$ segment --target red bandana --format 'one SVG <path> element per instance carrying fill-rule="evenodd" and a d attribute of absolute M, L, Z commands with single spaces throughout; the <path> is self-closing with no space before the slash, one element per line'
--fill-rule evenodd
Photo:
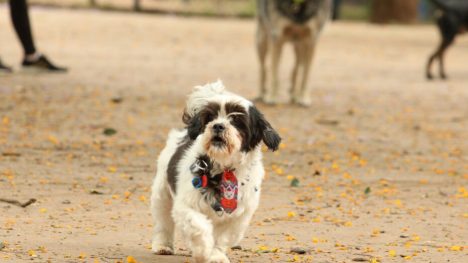
<path fill-rule="evenodd" d="M 237 209 L 238 184 L 237 179 L 233 171 L 225 170 L 222 176 L 220 187 L 220 202 L 221 206 L 226 213 L 230 214 Z"/>

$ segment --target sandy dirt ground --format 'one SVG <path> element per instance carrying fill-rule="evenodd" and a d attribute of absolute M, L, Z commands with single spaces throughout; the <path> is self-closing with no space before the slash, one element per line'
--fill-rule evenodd
<path fill-rule="evenodd" d="M 68 75 L 29 74 L 20 69 L 21 52 L 3 4 L 0 8 L 0 55 L 5 62 L 17 66 L 14 74 L 0 76 L 0 197 L 24 201 L 34 197 L 38 202 L 25 208 L 0 202 L 0 262 L 134 262 L 190 262 L 189 248 L 177 237 L 177 256 L 154 256 L 150 250 L 152 224 L 149 209 L 150 184 L 155 173 L 155 161 L 171 128 L 182 127 L 181 118 L 185 97 L 193 86 L 221 78 L 231 90 L 252 99 L 257 93 L 258 66 L 253 45 L 255 25 L 253 20 L 223 20 L 83 11 L 33 9 L 34 30 L 39 48 L 54 60 L 72 68 Z M 263 186 L 261 204 L 241 245 L 243 249 L 228 252 L 232 262 L 468 262 L 468 183 L 468 38 L 460 38 L 446 58 L 450 80 L 428 82 L 423 77 L 423 67 L 427 56 L 435 47 L 438 37 L 434 26 L 374 26 L 363 24 L 336 23 L 328 26 L 321 39 L 311 77 L 313 104 L 309 109 L 286 105 L 274 107 L 258 105 L 285 139 L 279 152 L 265 154 L 266 179 Z M 281 79 L 285 91 L 293 53 L 288 49 L 285 53 Z M 306 255 L 293 255 L 290 250 L 297 247 L 305 249 Z M 116 133 L 110 137 L 103 134 L 104 129 L 115 129 Z M 290 187 L 294 177 L 299 181 L 298 187 Z"/>

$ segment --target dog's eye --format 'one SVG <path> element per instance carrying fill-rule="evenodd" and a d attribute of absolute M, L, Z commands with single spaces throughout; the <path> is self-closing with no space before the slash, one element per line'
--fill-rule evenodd
<path fill-rule="evenodd" d="M 214 120 L 214 115 L 211 113 L 206 113 L 204 117 L 205 121 L 205 123 L 208 123 Z"/>
<path fill-rule="evenodd" d="M 230 113 L 228 116 L 233 120 L 238 120 L 242 119 L 244 114 L 239 112 L 233 112 L 235 113 Z"/>

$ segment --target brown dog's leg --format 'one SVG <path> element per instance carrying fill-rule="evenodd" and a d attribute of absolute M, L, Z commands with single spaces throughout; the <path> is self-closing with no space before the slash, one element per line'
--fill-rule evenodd
<path fill-rule="evenodd" d="M 297 82 L 298 73 L 299 69 L 302 64 L 303 58 L 302 46 L 302 42 L 297 41 L 293 43 L 294 46 L 295 60 L 293 69 L 291 73 L 291 79 L 290 98 L 292 102 L 293 103 L 297 103 L 296 98 L 298 97 L 299 89 Z"/>
<path fill-rule="evenodd" d="M 315 50 L 315 43 L 314 38 L 306 38 L 303 43 L 303 52 L 302 56 L 303 61 L 302 63 L 300 85 L 299 87 L 300 89 L 296 102 L 303 106 L 308 107 L 311 103 L 311 98 L 310 89 L 308 85 L 308 80 L 310 69 L 314 54 Z"/>
<path fill-rule="evenodd" d="M 267 79 L 266 66 L 266 60 L 268 49 L 268 42 L 267 35 L 265 31 L 265 29 L 262 25 L 258 25 L 257 32 L 256 45 L 257 43 L 257 50 L 260 66 L 260 93 L 258 99 L 262 100 L 266 93 L 266 83 Z"/>
<path fill-rule="evenodd" d="M 264 98 L 264 102 L 268 104 L 274 104 L 278 103 L 279 81 L 279 66 L 284 39 L 281 37 L 273 37 L 271 43 L 271 72 L 270 77 L 271 75 L 271 87 L 267 91 L 266 95 Z"/>

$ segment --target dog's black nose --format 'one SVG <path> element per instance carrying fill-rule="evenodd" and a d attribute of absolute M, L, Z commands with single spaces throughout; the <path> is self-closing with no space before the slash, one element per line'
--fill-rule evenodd
<path fill-rule="evenodd" d="M 216 133 L 220 133 L 223 132 L 225 128 L 224 124 L 214 124 L 212 129 L 214 129 L 212 130 Z"/>

